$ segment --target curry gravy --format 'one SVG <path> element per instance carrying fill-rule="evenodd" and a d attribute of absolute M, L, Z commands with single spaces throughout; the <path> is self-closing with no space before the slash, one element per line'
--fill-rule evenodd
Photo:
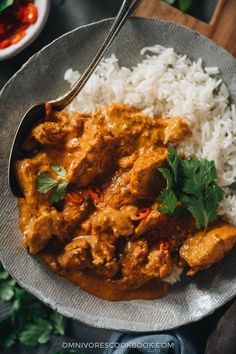
<path fill-rule="evenodd" d="M 62 272 L 61 275 L 76 285 L 78 285 L 83 289 L 91 294 L 106 300 L 113 301 L 125 301 L 137 299 L 142 299 L 149 300 L 158 299 L 163 297 L 168 294 L 169 289 L 169 285 L 165 282 L 158 281 L 158 279 L 151 279 L 145 284 L 141 286 L 137 289 L 125 288 L 121 286 L 119 281 L 112 281 L 105 278 L 94 273 L 88 271 L 84 272 L 74 271 L 68 272 Z"/>
<path fill-rule="evenodd" d="M 236 229 L 225 223 L 214 225 L 206 231 L 197 232 L 196 223 L 192 216 L 186 212 L 171 216 L 161 211 L 161 193 L 166 186 L 166 182 L 159 170 L 168 166 L 169 147 L 174 146 L 191 136 L 192 132 L 188 121 L 182 117 L 158 117 L 154 119 L 135 108 L 124 104 L 115 103 L 99 109 L 91 115 L 86 114 L 53 111 L 48 107 L 46 117 L 34 127 L 23 149 L 37 151 L 34 156 L 16 161 L 15 165 L 16 175 L 24 197 L 19 199 L 20 223 L 25 247 L 33 254 L 40 254 L 52 270 L 92 294 L 107 300 L 116 301 L 138 299 L 155 299 L 165 296 L 168 292 L 168 285 L 165 281 L 176 269 L 188 264 L 191 268 L 189 275 L 208 267 L 221 259 L 236 244 Z"/>

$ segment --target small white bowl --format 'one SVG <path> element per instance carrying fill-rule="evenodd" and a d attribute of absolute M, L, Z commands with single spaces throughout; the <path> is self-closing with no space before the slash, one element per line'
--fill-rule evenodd
<path fill-rule="evenodd" d="M 25 36 L 22 40 L 17 43 L 10 46 L 4 49 L 0 49 L 0 61 L 2 61 L 10 58 L 13 57 L 19 53 L 23 50 L 35 40 L 41 32 L 48 18 L 50 6 L 50 0 L 35 0 L 35 5 L 37 6 L 38 10 L 38 18 L 35 24 L 28 26 L 30 27 L 26 30 L 26 34 Z"/>

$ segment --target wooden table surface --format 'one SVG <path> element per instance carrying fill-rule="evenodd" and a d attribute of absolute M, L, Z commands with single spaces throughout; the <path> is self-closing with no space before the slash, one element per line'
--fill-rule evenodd
<path fill-rule="evenodd" d="M 144 0 L 143 2 L 136 11 L 135 15 L 153 18 L 158 18 L 167 20 L 181 24 L 191 28 L 207 36 L 236 56 L 236 0 L 217 0 L 214 12 L 209 23 L 204 22 L 184 13 L 173 7 L 166 4 L 159 0 Z"/>

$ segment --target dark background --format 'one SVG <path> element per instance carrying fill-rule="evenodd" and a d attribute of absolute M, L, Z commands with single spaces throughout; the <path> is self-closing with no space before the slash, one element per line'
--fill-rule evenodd
<path fill-rule="evenodd" d="M 48 21 L 43 31 L 36 41 L 31 46 L 15 57 L 9 60 L 0 63 L 0 90 L 9 79 L 30 57 L 44 46 L 59 36 L 79 26 L 106 18 L 115 16 L 122 1 L 120 0 L 51 0 L 52 5 Z M 189 12 L 196 17 L 204 21 L 209 22 L 215 7 L 216 0 L 194 0 L 193 6 Z"/>
<path fill-rule="evenodd" d="M 82 25 L 100 20 L 104 18 L 115 16 L 122 0 L 52 0 L 51 10 L 48 21 L 43 31 L 37 40 L 28 48 L 14 58 L 0 63 L 0 90 L 7 81 L 29 58 L 32 55 L 54 39 L 68 31 Z M 205 319 L 187 326 L 181 327 L 192 340 L 196 346 L 200 354 L 204 352 L 207 339 L 214 328 L 218 320 L 230 305 L 229 303 L 212 315 Z M 215 7 L 216 0 L 195 0 L 194 5 L 189 12 L 196 17 L 204 21 L 209 22 Z M 88 334 L 91 340 L 96 337 L 104 338 L 108 335 L 107 331 L 90 329 L 83 325 L 79 331 Z M 76 328 L 80 328 L 78 322 Z M 72 329 L 74 327 L 72 322 Z"/>

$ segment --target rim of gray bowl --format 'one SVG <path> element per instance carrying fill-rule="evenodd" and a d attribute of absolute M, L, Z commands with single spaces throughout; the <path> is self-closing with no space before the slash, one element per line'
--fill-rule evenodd
<path fill-rule="evenodd" d="M 40 291 L 36 288 L 25 285 L 20 279 L 7 269 L 7 267 L 1 255 L 0 256 L 0 260 L 4 268 L 8 271 L 12 278 L 16 280 L 19 285 L 28 292 L 37 298 L 43 303 L 64 316 L 70 319 L 79 321 L 89 326 L 100 329 L 115 331 L 136 332 L 136 333 L 145 332 L 164 331 L 173 329 L 196 322 L 210 315 L 235 297 L 236 291 L 225 300 L 221 301 L 203 314 L 196 318 L 181 322 L 173 326 L 173 324 L 158 330 L 152 329 L 153 325 L 149 323 L 144 329 L 142 323 L 134 324 L 126 321 L 130 328 L 122 327 L 119 323 L 117 324 L 111 325 L 111 321 L 104 320 L 104 322 L 99 321 L 99 323 L 96 322 L 96 316 L 88 315 L 80 318 L 76 318 L 70 313 L 62 309 L 60 305 L 58 307 L 53 299 L 42 295 Z M 38 52 L 31 56 L 3 87 L 0 92 L 0 99 L 5 89 L 11 84 L 21 71 L 22 71 L 44 51 L 52 45 L 68 35 L 81 29 L 88 27 L 92 27 L 101 23 L 110 22 L 115 18 L 108 18 L 102 20 L 93 22 L 85 25 L 80 26 L 68 32 L 57 38 L 45 46 Z M 207 39 L 213 45 L 219 48 L 234 60 L 236 59 L 230 53 L 212 40 L 201 34 L 185 26 L 174 23 L 174 22 L 157 19 L 150 19 L 143 17 L 136 17 L 136 16 L 129 19 L 133 21 L 142 20 L 153 22 L 158 22 L 165 23 L 179 27 L 181 27 L 199 36 L 205 40 Z M 109 324 L 105 323 L 109 321 Z"/>

